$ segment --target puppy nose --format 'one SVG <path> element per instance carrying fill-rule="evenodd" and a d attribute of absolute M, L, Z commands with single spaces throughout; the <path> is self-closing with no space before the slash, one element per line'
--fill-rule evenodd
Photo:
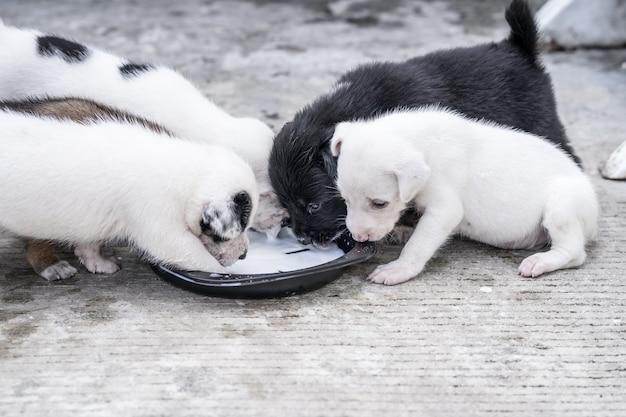
<path fill-rule="evenodd" d="M 243 252 L 239 257 L 240 260 L 244 260 L 246 258 L 247 254 L 247 250 Z"/>
<path fill-rule="evenodd" d="M 369 238 L 368 234 L 366 233 L 351 233 L 353 239 L 359 242 L 364 242 L 368 240 Z"/>
<path fill-rule="evenodd" d="M 302 244 L 307 245 L 312 243 L 312 239 L 309 237 L 298 237 L 297 240 Z"/>

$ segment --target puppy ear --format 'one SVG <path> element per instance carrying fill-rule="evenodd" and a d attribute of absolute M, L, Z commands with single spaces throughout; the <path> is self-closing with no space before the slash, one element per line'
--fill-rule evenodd
<path fill-rule="evenodd" d="M 335 134 L 332 138 L 330 144 L 331 153 L 334 157 L 338 157 L 339 156 L 343 138 Z"/>
<path fill-rule="evenodd" d="M 419 152 L 410 150 L 410 151 L 405 150 L 398 158 L 398 163 L 393 171 L 397 178 L 400 198 L 403 203 L 407 203 L 414 199 L 418 192 L 423 188 L 430 176 L 431 170 L 424 159 L 423 155 Z"/>
<path fill-rule="evenodd" d="M 252 200 L 249 194 L 245 191 L 241 191 L 233 197 L 233 204 L 234 202 L 233 211 L 235 216 L 239 221 L 240 226 L 242 231 L 246 229 L 250 221 L 253 205 Z"/>
<path fill-rule="evenodd" d="M 334 157 L 338 157 L 340 153 L 341 148 L 345 135 L 347 127 L 344 123 L 340 123 L 336 125 L 336 126 L 332 137 L 330 141 L 330 147 L 331 153 Z"/>
<path fill-rule="evenodd" d="M 230 202 L 220 201 L 210 202 L 205 208 L 202 214 L 202 218 L 200 223 L 201 229 L 204 233 L 211 236 L 217 241 L 224 241 L 233 239 L 242 233 L 247 227 L 250 221 L 252 210 L 252 200 L 248 192 L 242 191 L 233 196 Z"/>

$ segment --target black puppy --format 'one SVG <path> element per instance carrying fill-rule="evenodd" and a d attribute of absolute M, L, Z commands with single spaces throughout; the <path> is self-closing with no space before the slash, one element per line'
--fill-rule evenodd
<path fill-rule="evenodd" d="M 360 66 L 342 76 L 332 90 L 298 112 L 292 121 L 286 124 L 276 136 L 270 158 L 270 179 L 282 204 L 287 208 L 291 216 L 291 226 L 301 242 L 323 247 L 340 236 L 345 229 L 344 221 L 347 208 L 335 188 L 336 162 L 330 152 L 329 145 L 335 126 L 339 122 L 372 117 L 399 107 L 411 108 L 437 104 L 457 110 L 471 117 L 487 119 L 545 137 L 561 146 L 576 162 L 580 162 L 568 142 L 563 126 L 558 117 L 551 81 L 539 60 L 540 49 L 536 24 L 527 3 L 522 0 L 513 0 L 505 12 L 505 17 L 511 29 L 509 37 L 502 42 L 435 52 L 400 63 L 373 63 Z"/>

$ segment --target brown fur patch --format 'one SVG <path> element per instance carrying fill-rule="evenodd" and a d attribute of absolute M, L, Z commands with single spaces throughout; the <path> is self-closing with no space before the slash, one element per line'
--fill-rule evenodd
<path fill-rule="evenodd" d="M 171 134 L 166 129 L 156 123 L 133 115 L 123 111 L 99 104 L 90 100 L 78 98 L 32 98 L 21 101 L 8 101 L 0 102 L 0 109 L 9 110 L 44 117 L 51 117 L 63 120 L 70 120 L 81 123 L 85 123 L 103 121 L 115 121 L 133 124 L 137 124 L 143 127 L 159 133 Z"/>
<path fill-rule="evenodd" d="M 37 274 L 41 274 L 44 270 L 60 261 L 60 258 L 55 253 L 55 247 L 53 242 L 47 241 L 43 241 L 26 238 L 25 241 L 25 245 L 26 257 L 29 263 Z"/>

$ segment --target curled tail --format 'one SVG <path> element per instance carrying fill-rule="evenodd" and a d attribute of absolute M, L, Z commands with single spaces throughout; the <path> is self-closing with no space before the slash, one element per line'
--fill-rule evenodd
<path fill-rule="evenodd" d="M 539 43 L 538 30 L 533 14 L 528 4 L 525 0 L 512 0 L 505 12 L 505 18 L 511 29 L 510 34 L 508 38 L 508 42 L 522 51 L 533 64 L 540 65 L 539 61 L 540 47 Z"/>

